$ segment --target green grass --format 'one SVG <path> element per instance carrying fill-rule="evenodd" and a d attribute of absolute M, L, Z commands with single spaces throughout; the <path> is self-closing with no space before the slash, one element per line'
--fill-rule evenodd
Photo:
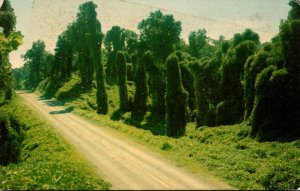
<path fill-rule="evenodd" d="M 195 131 L 195 124 L 189 123 L 187 127 L 187 132 L 185 136 L 178 139 L 171 138 L 159 135 L 153 135 L 150 130 L 139 129 L 125 124 L 121 121 L 111 121 L 108 116 L 100 116 L 94 113 L 78 109 L 74 109 L 75 113 L 97 124 L 111 127 L 121 132 L 161 153 L 169 159 L 176 162 L 180 166 L 184 166 L 196 173 L 207 173 L 207 170 L 212 174 L 221 178 L 233 187 L 240 189 L 294 189 L 299 187 L 300 179 L 300 173 L 298 169 L 300 169 L 300 140 L 289 143 L 269 142 L 259 142 L 247 136 L 250 127 L 244 125 L 222 126 L 214 128 L 203 127 Z"/>
<path fill-rule="evenodd" d="M 11 102 L 1 107 L 0 112 L 4 112 L 13 117 L 22 127 L 24 139 L 22 143 L 19 162 L 10 164 L 6 166 L 0 166 L 0 189 L 15 189 L 19 190 L 36 189 L 66 189 L 70 190 L 81 189 L 106 189 L 110 188 L 110 184 L 102 180 L 97 173 L 93 171 L 91 167 L 78 153 L 60 137 L 58 135 L 49 124 L 44 122 L 39 116 L 39 115 L 23 104 L 21 98 L 16 98 Z"/>
<path fill-rule="evenodd" d="M 213 128 L 203 127 L 195 129 L 196 124 L 190 122 L 187 126 L 187 131 L 185 136 L 178 139 L 171 138 L 164 136 L 164 124 L 160 121 L 148 113 L 143 121 L 138 123 L 130 118 L 130 113 L 126 113 L 119 117 L 117 121 L 111 120 L 111 117 L 118 108 L 118 90 L 117 86 L 108 86 L 109 108 L 109 114 L 105 116 L 98 115 L 93 108 L 89 106 L 88 102 L 95 103 L 95 92 L 93 90 L 88 93 L 82 94 L 78 98 L 71 101 L 67 100 L 65 104 L 68 107 L 73 107 L 75 113 L 94 123 L 112 128 L 160 153 L 171 161 L 175 161 L 177 165 L 186 167 L 197 174 L 211 174 L 222 179 L 234 188 L 243 189 L 294 189 L 299 187 L 300 183 L 300 140 L 285 143 L 277 142 L 260 142 L 248 136 L 252 127 L 243 124 L 228 126 L 222 126 Z"/>

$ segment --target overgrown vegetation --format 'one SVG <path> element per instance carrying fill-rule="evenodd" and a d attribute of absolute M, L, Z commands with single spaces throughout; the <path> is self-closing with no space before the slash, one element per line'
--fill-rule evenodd
<path fill-rule="evenodd" d="M 227 180 L 232 185 L 241 189 L 289 189 L 299 186 L 299 173 L 294 170 L 299 168 L 299 152 L 297 151 L 300 134 L 299 124 L 300 70 L 299 66 L 300 44 L 300 5 L 294 1 L 290 0 L 291 9 L 287 19 L 282 21 L 279 27 L 279 34 L 269 42 L 262 44 L 257 33 L 250 29 L 246 29 L 241 33 L 236 33 L 232 38 L 227 40 L 222 36 L 215 40 L 208 37 L 205 29 L 193 30 L 189 36 L 189 45 L 180 39 L 181 25 L 172 15 L 164 14 L 160 11 L 151 12 L 149 16 L 138 24 L 140 35 L 115 25 L 104 36 L 104 49 L 100 49 L 103 36 L 100 23 L 96 17 L 95 4 L 88 2 L 80 5 L 77 17 L 58 38 L 54 56 L 45 52 L 43 42 L 38 40 L 25 55 L 25 65 L 23 69 L 15 70 L 16 85 L 23 86 L 20 82 L 25 80 L 25 87 L 42 92 L 45 96 L 54 97 L 64 102 L 68 106 L 86 111 L 85 116 L 89 115 L 96 119 L 104 119 L 108 124 L 119 128 L 152 145 L 156 145 L 163 140 L 163 144 L 158 146 L 183 163 L 189 162 L 202 166 Z M 143 130 L 138 130 L 118 122 L 112 122 L 110 119 L 132 125 Z M 94 116 L 94 111 L 106 116 Z M 145 129 L 150 130 L 153 135 L 145 133 Z M 163 135 L 179 138 L 173 140 Z M 293 162 L 285 162 L 284 157 Z M 185 156 L 180 159 L 174 155 Z"/>
<path fill-rule="evenodd" d="M 1 155 L 0 160 L 0 188 L 5 189 L 28 190 L 41 189 L 108 189 L 111 185 L 99 178 L 89 165 L 88 166 L 79 155 L 55 133 L 51 126 L 39 118 L 39 116 L 26 106 L 24 106 L 20 98 L 15 98 L 14 100 L 0 108 L 0 119 L 1 127 L 0 136 L 1 142 L 0 149 Z"/>
<path fill-rule="evenodd" d="M 157 125 L 151 129 L 147 129 L 146 123 L 150 122 L 147 116 L 141 123 L 144 129 L 140 129 L 130 125 L 126 125 L 130 116 L 123 116 L 120 121 L 113 121 L 107 116 L 101 116 L 92 111 L 87 111 L 75 107 L 74 112 L 99 125 L 115 129 L 146 145 L 170 159 L 176 161 L 177 165 L 184 166 L 192 171 L 202 175 L 208 171 L 216 176 L 220 177 L 232 186 L 239 189 L 294 189 L 299 187 L 300 175 L 297 169 L 300 169 L 300 153 L 299 140 L 291 142 L 261 142 L 250 137 L 251 127 L 244 124 L 228 126 L 221 126 L 213 128 L 205 127 L 201 127 L 195 130 L 193 123 L 188 123 L 186 129 L 186 133 L 183 137 L 175 139 L 164 136 L 164 133 L 156 135 L 153 131 L 164 131 L 164 126 Z M 65 105 L 68 106 L 73 105 L 72 101 Z M 80 100 L 84 103 L 86 101 Z"/>
<path fill-rule="evenodd" d="M 186 117 L 187 100 L 188 94 L 184 89 L 182 84 L 181 73 L 178 61 L 177 55 L 173 54 L 168 57 L 166 62 L 167 68 L 167 79 L 166 102 L 166 112 L 167 110 L 166 119 L 166 132 L 168 136 L 173 137 L 177 137 L 181 136 L 185 134 L 185 128 L 187 120 Z"/>
<path fill-rule="evenodd" d="M 186 127 L 186 132 L 184 136 L 176 139 L 166 137 L 165 126 L 159 117 L 155 117 L 148 111 L 142 121 L 132 119 L 129 112 L 119 116 L 118 121 L 110 119 L 114 111 L 118 110 L 118 99 L 113 99 L 118 97 L 118 86 L 107 86 L 108 97 L 111 98 L 109 115 L 102 116 L 97 114 L 94 108 L 95 104 L 94 90 L 86 94 L 81 94 L 78 98 L 70 100 L 65 100 L 64 104 L 66 108 L 74 108 L 73 112 L 99 125 L 113 128 L 146 145 L 170 159 L 178 164 L 202 175 L 203 172 L 220 177 L 232 186 L 239 189 L 286 189 L 297 188 L 300 178 L 300 174 L 297 170 L 300 166 L 300 153 L 299 140 L 288 142 L 282 142 L 276 141 L 264 142 L 251 138 L 251 127 L 245 123 L 237 125 L 225 126 L 220 126 L 212 128 L 205 126 L 195 129 L 195 123 L 188 123 Z M 132 95 L 134 91 L 130 93 Z"/>
<path fill-rule="evenodd" d="M 38 87 L 43 90 L 45 95 L 53 96 L 76 72 L 80 76 L 80 93 L 91 92 L 94 86 L 98 87 L 96 106 L 99 114 L 107 114 L 109 108 L 106 93 L 106 80 L 110 86 L 118 85 L 119 89 L 119 110 L 114 113 L 113 118 L 118 119 L 128 111 L 132 111 L 132 117 L 141 121 L 148 110 L 154 118 L 160 118 L 162 122 L 166 122 L 166 111 L 167 105 L 166 100 L 168 75 L 167 74 L 166 58 L 174 51 L 179 61 L 180 76 L 184 90 L 188 93 L 188 106 L 182 114 L 186 116 L 186 122 L 196 121 L 198 127 L 207 125 L 211 127 L 221 125 L 237 124 L 244 121 L 253 126 L 251 135 L 262 140 L 298 139 L 300 131 L 297 125 L 300 119 L 298 110 L 299 84 L 299 72 L 297 52 L 300 46 L 298 42 L 299 15 L 297 13 L 300 9 L 298 4 L 291 1 L 292 9 L 287 19 L 280 26 L 280 33 L 268 43 L 260 44 L 259 35 L 250 29 L 245 29 L 244 33 L 236 33 L 231 39 L 227 40 L 221 35 L 218 40 L 209 38 L 205 29 L 190 32 L 188 46 L 179 37 L 181 30 L 181 22 L 175 20 L 172 15 L 165 15 L 160 11 L 151 12 L 147 19 L 142 20 L 137 27 L 142 34 L 138 35 L 131 31 L 114 26 L 109 30 L 104 38 L 105 52 L 101 50 L 102 39 L 101 26 L 95 11 L 96 5 L 91 2 L 84 3 L 80 6 L 76 21 L 70 24 L 64 32 L 59 36 L 54 56 L 46 52 L 43 41 L 34 42 L 32 47 L 25 55 L 25 63 L 24 71 L 28 71 L 26 75 L 21 70 L 16 70 L 15 77 L 26 76 L 25 87 L 33 90 Z M 129 96 L 127 90 L 127 84 L 134 86 L 136 96 Z M 182 129 L 179 125 L 173 126 L 178 132 Z M 176 97 L 174 90 L 168 97 Z M 19 77 L 16 85 L 21 86 Z M 96 86 L 93 82 L 96 75 Z M 142 96 L 140 102 L 137 96 Z M 73 87 L 78 90 L 78 85 Z M 165 128 L 170 126 L 166 123 Z"/>
<path fill-rule="evenodd" d="M 15 31 L 16 19 L 13 8 L 12 8 L 9 0 L 5 0 L 2 5 L 0 9 L 0 26 L 1 30 L 0 35 L 0 104 L 3 102 L 12 98 L 12 72 L 11 65 L 9 61 L 9 53 L 17 49 L 19 45 L 23 44 L 23 37 L 21 33 L 22 32 L 17 32 Z"/>

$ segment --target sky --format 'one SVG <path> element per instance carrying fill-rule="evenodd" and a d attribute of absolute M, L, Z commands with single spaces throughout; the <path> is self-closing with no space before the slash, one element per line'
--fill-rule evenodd
<path fill-rule="evenodd" d="M 93 0 L 94 3 L 98 5 L 97 9 L 98 17 L 102 26 L 102 30 L 104 33 L 110 29 L 115 25 L 138 32 L 137 26 L 140 21 L 147 18 L 150 12 L 160 9 L 165 14 L 173 14 L 175 19 L 182 22 L 182 28 L 181 37 L 187 42 L 189 32 L 205 28 L 209 37 L 216 39 L 223 34 L 228 40 L 236 33 L 243 32 L 245 28 L 251 28 L 260 35 L 261 42 L 265 42 L 269 40 L 278 33 L 278 27 L 281 19 L 286 19 L 289 9 L 288 0 Z M 10 59 L 13 68 L 21 67 L 24 63 L 21 55 L 25 54 L 26 50 L 30 49 L 33 42 L 40 39 L 45 41 L 46 49 L 53 53 L 58 36 L 66 29 L 67 25 L 76 19 L 76 15 L 79 5 L 88 0 L 10 0 L 15 12 L 17 19 L 17 24 L 16 29 L 24 34 L 24 43 L 18 50 L 10 54 Z"/>

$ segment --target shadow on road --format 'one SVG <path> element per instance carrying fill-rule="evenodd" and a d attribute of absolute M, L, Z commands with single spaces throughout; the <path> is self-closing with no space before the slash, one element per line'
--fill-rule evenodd
<path fill-rule="evenodd" d="M 69 113 L 73 111 L 75 109 L 73 107 L 69 107 L 63 110 L 49 112 L 49 114 L 55 115 Z"/>

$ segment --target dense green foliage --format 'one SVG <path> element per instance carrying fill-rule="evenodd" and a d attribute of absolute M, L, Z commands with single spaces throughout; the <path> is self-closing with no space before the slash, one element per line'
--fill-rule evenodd
<path fill-rule="evenodd" d="M 200 29 L 196 32 L 197 31 L 190 32 L 189 37 L 189 52 L 193 57 L 200 58 L 211 55 L 213 51 L 213 47 L 208 43 L 212 40 L 207 36 L 207 31 L 204 29 Z"/>
<path fill-rule="evenodd" d="M 254 104 L 252 123 L 253 127 L 252 134 L 256 135 L 265 140 L 295 138 L 299 138 L 300 134 L 300 130 L 299 126 L 300 122 L 299 101 L 300 93 L 299 89 L 300 85 L 300 68 L 299 64 L 300 58 L 299 54 L 300 52 L 299 34 L 300 30 L 300 19 L 299 15 L 300 5 L 291 1 L 290 4 L 292 7 L 288 19 L 281 24 L 280 28 L 279 39 L 280 41 L 275 44 L 275 46 L 279 47 L 280 54 L 283 58 L 277 58 L 273 59 L 272 65 L 265 69 L 258 75 L 255 83 L 256 93 Z"/>
<path fill-rule="evenodd" d="M 173 45 L 181 40 L 179 37 L 182 29 L 180 21 L 175 21 L 172 15 L 165 15 L 160 11 L 150 12 L 150 16 L 147 19 L 143 20 L 138 24 L 138 28 L 141 34 L 140 36 L 140 40 L 145 43 L 146 47 L 153 52 L 155 57 L 161 64 L 165 64 L 164 63 L 168 55 L 173 52 Z"/>
<path fill-rule="evenodd" d="M 153 61 L 149 62 L 146 66 L 147 73 L 149 74 L 149 91 L 152 101 L 152 105 L 151 110 L 154 115 L 161 116 L 163 119 L 165 115 L 165 98 L 166 86 L 165 63 L 167 56 L 174 51 L 174 46 L 180 42 L 180 38 L 179 37 L 182 29 L 180 21 L 175 21 L 172 15 L 164 15 L 161 11 L 157 10 L 159 11 L 151 12 L 148 18 L 143 20 L 138 24 L 138 28 L 141 34 L 139 40 L 140 45 L 140 49 L 145 51 L 150 50 L 152 53 L 152 57 Z"/>
<path fill-rule="evenodd" d="M 262 72 L 262 70 L 268 66 L 268 61 L 267 61 L 271 56 L 270 50 L 263 48 L 263 49 L 258 52 L 257 54 L 252 56 L 248 58 L 247 62 L 244 67 L 245 74 L 244 75 L 244 110 L 245 108 L 244 120 L 247 120 L 251 113 L 253 109 L 254 100 L 255 96 L 255 83 L 257 75 Z M 268 45 L 268 44 L 265 47 L 273 48 L 271 46 L 273 45 Z"/>
<path fill-rule="evenodd" d="M 175 20 L 172 15 L 165 15 L 160 11 L 153 12 L 138 24 L 140 35 L 115 25 L 103 36 L 100 23 L 96 18 L 95 4 L 89 2 L 80 6 L 77 18 L 58 38 L 54 56 L 46 52 L 42 41 L 35 42 L 25 57 L 27 63 L 23 69 L 15 70 L 16 86 L 22 87 L 22 80 L 26 79 L 25 87 L 44 91 L 45 95 L 65 101 L 67 105 L 87 111 L 84 115 L 105 119 L 112 125 L 118 124 L 123 128 L 124 124 L 109 121 L 108 117 L 151 131 L 155 135 L 167 135 L 178 139 L 150 135 L 144 131 L 128 130 L 128 132 L 138 132 L 137 137 L 160 147 L 165 151 L 183 156 L 181 160 L 191 160 L 197 165 L 201 164 L 228 181 L 232 185 L 241 189 L 290 189 L 299 186 L 299 173 L 294 169 L 299 169 L 299 144 L 297 140 L 300 136 L 300 113 L 299 109 L 300 85 L 300 4 L 290 0 L 291 9 L 287 19 L 282 21 L 279 34 L 269 42 L 261 44 L 257 33 L 248 28 L 227 40 L 222 35 L 216 40 L 209 38 L 205 29 L 190 32 L 188 45 L 180 39 L 181 23 Z M 95 117 L 93 111 L 109 115 Z M 233 126 L 222 126 L 214 129 L 210 129 L 202 126 L 212 127 L 229 124 Z M 196 119 L 196 124 L 190 123 L 186 132 L 186 123 Z M 103 38 L 105 48 L 101 50 Z M 275 140 L 288 143 L 271 142 Z M 96 75 L 96 86 L 93 82 Z M 286 159 L 292 160 L 287 164 Z"/>
<path fill-rule="evenodd" d="M 12 116 L 7 114 L 2 111 L 3 113 L 0 114 L 0 143 L 1 141 L 0 150 L 0 165 L 5 166 L 9 164 L 10 163 L 14 163 L 18 162 L 22 143 L 23 139 L 23 130 L 21 126 Z"/>
<path fill-rule="evenodd" d="M 94 56 L 96 51 L 98 53 L 97 49 L 100 48 L 99 43 L 101 43 L 100 39 L 100 35 L 101 29 L 100 24 L 96 16 L 97 14 L 95 10 L 96 6 L 93 2 L 87 2 L 79 6 L 79 11 L 77 15 L 77 26 L 78 24 L 77 30 L 78 36 L 82 37 L 84 38 L 80 38 L 77 44 L 78 59 L 79 65 L 79 70 L 81 77 L 83 87 L 91 87 L 94 71 L 95 65 L 94 67 L 95 60 Z"/>
<path fill-rule="evenodd" d="M 11 5 L 10 0 L 4 0 L 2 5 L 0 9 L 0 26 L 3 27 L 3 34 L 4 32 L 5 36 L 9 36 L 13 31 L 14 33 L 16 22 L 16 17 L 14 13 L 14 10 Z"/>
<path fill-rule="evenodd" d="M 129 104 L 128 101 L 127 82 L 127 75 L 126 58 L 124 52 L 119 51 L 117 54 L 117 63 L 119 70 L 118 68 L 119 73 L 118 77 L 119 93 L 120 104 L 119 109 L 122 111 L 127 111 L 128 109 Z"/>
<path fill-rule="evenodd" d="M 152 58 L 147 61 L 146 66 L 147 73 L 149 76 L 149 90 L 150 90 L 149 94 L 151 98 L 152 102 L 151 103 L 151 112 L 155 115 L 162 117 L 166 116 L 165 115 L 165 95 L 166 87 L 165 74 L 164 76 L 165 71 L 160 69 L 155 63 L 152 55 Z"/>
<path fill-rule="evenodd" d="M 96 79 L 97 83 L 96 88 L 97 86 L 97 91 L 96 95 L 97 99 L 97 112 L 100 114 L 107 114 L 108 110 L 108 101 L 107 94 L 105 86 L 105 79 L 104 68 L 102 63 L 102 59 L 101 54 L 102 56 L 101 49 L 101 40 L 100 43 L 100 48 L 98 49 L 99 53 L 95 55 L 97 55 L 99 56 L 95 58 Z"/>
<path fill-rule="evenodd" d="M 24 57 L 25 63 L 24 68 L 27 68 L 28 72 L 28 77 L 25 83 L 25 87 L 28 89 L 35 89 L 41 81 L 45 79 L 47 75 L 50 70 L 50 63 L 52 62 L 48 62 L 48 55 L 51 55 L 45 51 L 45 44 L 43 41 L 37 40 L 39 41 L 33 42 L 31 49 L 30 49 L 25 53 Z"/>
<path fill-rule="evenodd" d="M 32 48 L 25 57 L 26 63 L 24 71 L 18 70 L 13 74 L 21 79 L 16 81 L 15 86 L 22 87 L 22 75 L 26 77 L 25 87 L 33 89 L 37 87 L 47 95 L 65 99 L 73 98 L 69 92 L 77 91 L 73 97 L 78 97 L 85 92 L 93 92 L 96 85 L 96 100 L 97 108 L 92 105 L 100 114 L 113 113 L 117 110 L 112 100 L 107 98 L 106 90 L 116 84 L 119 88 L 118 103 L 121 113 L 115 113 L 111 118 L 118 119 L 130 109 L 133 119 L 143 120 L 144 116 L 152 116 L 155 122 L 162 124 L 166 123 L 166 101 L 168 71 L 165 62 L 168 55 L 175 52 L 179 61 L 180 76 L 184 90 L 188 93 L 188 106 L 185 110 L 185 121 L 197 121 L 197 127 L 236 124 L 244 121 L 253 126 L 252 135 L 265 139 L 283 139 L 299 137 L 299 111 L 298 107 L 299 89 L 299 35 L 299 5 L 291 0 L 292 8 L 286 21 L 281 22 L 280 33 L 268 43 L 260 44 L 259 35 L 250 29 L 246 29 L 241 33 L 234 34 L 232 38 L 226 41 L 222 35 L 216 40 L 209 38 L 205 29 L 200 29 L 189 34 L 189 45 L 180 39 L 181 23 L 175 20 L 172 15 L 165 15 L 160 11 L 153 12 L 138 24 L 140 35 L 118 26 L 113 26 L 104 37 L 104 45 L 105 49 L 101 51 L 102 37 L 101 26 L 96 17 L 95 4 L 89 2 L 80 6 L 76 21 L 70 24 L 64 32 L 59 36 L 54 56 L 45 51 L 42 41 L 35 42 Z M 81 82 L 72 88 L 62 88 L 66 82 L 69 83 L 74 73 L 79 74 Z M 66 91 L 58 96 L 57 92 Z M 92 81 L 96 75 L 96 84 Z M 106 79 L 111 86 L 105 84 Z M 268 75 L 266 71 L 269 66 Z M 151 115 L 147 115 L 148 110 Z"/>
<path fill-rule="evenodd" d="M 4 101 L 5 100 L 10 100 L 12 96 L 12 76 L 11 65 L 9 61 L 9 53 L 17 49 L 19 45 L 21 45 L 23 41 L 23 37 L 20 32 L 15 32 L 16 17 L 15 17 L 13 8 L 12 8 L 9 0 L 4 0 L 2 5 L 0 9 L 0 26 L 3 30 L 3 33 L 1 30 L 0 35 L 0 103 Z"/>
<path fill-rule="evenodd" d="M 133 102 L 132 115 L 133 118 L 138 120 L 142 120 L 145 115 L 147 111 L 147 105 L 148 91 L 147 76 L 145 68 L 145 64 L 147 63 L 147 59 L 151 59 L 149 57 L 149 51 L 147 55 L 147 52 L 143 57 L 143 58 L 140 62 L 138 67 L 135 79 L 135 82 L 136 88 Z"/>
<path fill-rule="evenodd" d="M 19 97 L 0 108 L 0 120 L 1 126 L 0 137 L 1 141 L 0 150 L 1 154 L 0 173 L 0 187 L 3 189 L 26 190 L 45 189 L 107 189 L 111 186 L 99 178 L 89 165 L 80 158 L 71 147 L 62 140 L 53 130 L 51 126 L 39 118 L 38 114 L 34 112 L 22 103 Z M 9 164 L 6 162 L 12 162 Z M 2 166 L 4 164 L 7 166 Z"/>
<path fill-rule="evenodd" d="M 107 65 L 107 71 L 106 69 L 107 76 L 107 80 L 110 82 L 116 82 L 118 78 L 118 73 L 117 56 L 117 52 L 123 50 L 125 45 L 125 38 L 124 29 L 122 29 L 118 26 L 113 26 L 107 33 L 104 41 L 105 47 L 108 52 L 108 57 L 106 67 Z"/>
<path fill-rule="evenodd" d="M 187 121 L 186 117 L 186 113 L 188 93 L 184 89 L 182 84 L 181 73 L 179 65 L 179 60 L 175 54 L 171 54 L 167 59 L 166 63 L 167 67 L 167 79 L 166 102 L 166 112 L 167 110 L 166 119 L 166 132 L 168 136 L 175 137 L 183 136 L 185 133 L 185 128 Z"/>
<path fill-rule="evenodd" d="M 221 79 L 220 80 L 221 101 L 217 107 L 217 124 L 232 124 L 240 122 L 243 120 L 243 86 L 242 81 L 244 73 L 244 66 L 249 56 L 253 55 L 255 53 L 256 45 L 255 43 L 259 43 L 258 39 L 258 35 L 250 30 L 246 30 L 241 34 L 235 34 L 233 40 L 233 46 L 229 49 L 227 54 L 222 63 L 220 70 Z"/>
<path fill-rule="evenodd" d="M 104 41 L 105 48 L 107 52 L 106 72 L 107 76 L 107 81 L 112 84 L 116 82 L 117 82 L 118 76 L 118 66 L 116 62 L 117 56 L 117 52 L 122 50 L 128 52 L 126 56 L 127 62 L 131 63 L 130 62 L 130 58 L 131 54 L 134 54 L 137 50 L 137 44 L 138 38 L 136 33 L 132 31 L 125 29 L 121 28 L 118 26 L 113 26 L 106 34 Z"/>
<path fill-rule="evenodd" d="M 209 113 L 209 105 L 206 99 L 205 98 L 205 90 L 203 86 L 205 82 L 204 81 L 205 76 L 204 71 L 204 66 L 202 65 L 198 62 L 194 62 L 192 66 L 194 71 L 195 81 L 194 83 L 196 99 L 197 117 L 197 126 L 212 126 L 213 124 L 214 123 L 210 124 L 206 115 Z"/>

